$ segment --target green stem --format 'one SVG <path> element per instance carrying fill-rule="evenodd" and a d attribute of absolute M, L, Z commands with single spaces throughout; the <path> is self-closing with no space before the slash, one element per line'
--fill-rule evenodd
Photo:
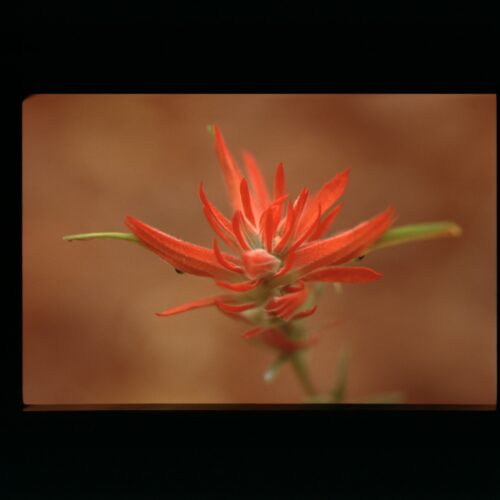
<path fill-rule="evenodd" d="M 303 352 L 300 351 L 295 353 L 291 356 L 291 363 L 297 376 L 303 387 L 308 396 L 312 397 L 317 395 L 317 392 L 314 387 L 311 381 L 309 370 L 306 359 Z"/>

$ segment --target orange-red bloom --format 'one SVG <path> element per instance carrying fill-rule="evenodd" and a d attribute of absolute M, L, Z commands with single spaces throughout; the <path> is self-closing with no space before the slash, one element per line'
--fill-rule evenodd
<path fill-rule="evenodd" d="M 293 201 L 287 193 L 283 165 L 279 164 L 276 171 L 272 196 L 254 159 L 248 152 L 242 154 L 248 180 L 244 175 L 226 145 L 218 127 L 214 127 L 216 153 L 222 168 L 233 212 L 229 219 L 211 203 L 200 184 L 199 192 L 206 218 L 215 233 L 228 248 L 222 252 L 216 239 L 211 249 L 185 242 L 162 232 L 131 216 L 126 217 L 125 223 L 143 244 L 180 271 L 213 278 L 217 286 L 225 288 L 229 293 L 171 308 L 157 315 L 166 316 L 197 308 L 215 305 L 223 312 L 253 325 L 252 329 L 244 334 L 245 339 L 258 336 L 268 343 L 286 351 L 302 348 L 315 339 L 299 342 L 287 338 L 278 328 L 280 321 L 296 321 L 313 314 L 317 308 L 306 304 L 308 296 L 306 282 L 329 282 L 364 283 L 381 278 L 380 274 L 366 267 L 342 266 L 360 255 L 390 227 L 394 220 L 394 210 L 390 208 L 351 229 L 327 238 L 323 238 L 340 212 L 342 204 L 335 205 L 348 185 L 349 169 L 339 173 L 312 195 L 305 188 Z M 258 310 L 260 315 L 257 324 L 253 318 L 252 310 Z"/>

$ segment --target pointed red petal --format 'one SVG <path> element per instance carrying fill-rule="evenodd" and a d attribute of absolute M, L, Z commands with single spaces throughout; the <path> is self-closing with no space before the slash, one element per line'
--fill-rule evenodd
<path fill-rule="evenodd" d="M 306 295 L 305 291 L 303 292 L 295 292 L 298 296 L 293 303 L 288 304 L 287 307 L 283 308 L 278 314 L 279 316 L 287 321 L 293 316 L 294 312 L 302 306 L 306 299 Z"/>
<path fill-rule="evenodd" d="M 307 188 L 304 188 L 300 193 L 294 202 L 293 205 L 294 218 L 288 243 L 296 239 L 297 235 L 297 228 L 302 216 L 305 207 L 307 202 L 309 192 Z"/>
<path fill-rule="evenodd" d="M 250 248 L 247 242 L 243 236 L 241 228 L 242 220 L 242 214 L 238 209 L 234 215 L 232 219 L 232 225 L 233 231 L 240 245 L 243 250 L 249 250 Z"/>
<path fill-rule="evenodd" d="M 274 199 L 275 201 L 284 195 L 285 195 L 285 179 L 283 165 L 284 164 L 280 163 L 277 168 L 275 176 L 274 189 Z"/>
<path fill-rule="evenodd" d="M 215 301 L 215 305 L 225 312 L 233 313 L 237 313 L 245 311 L 256 307 L 255 303 L 233 304 L 223 302 L 219 300 Z"/>
<path fill-rule="evenodd" d="M 239 249 L 239 247 L 226 233 L 210 211 L 205 207 L 203 207 L 203 212 L 209 224 L 217 235 L 229 246 Z"/>
<path fill-rule="evenodd" d="M 366 283 L 371 282 L 383 277 L 383 275 L 369 268 L 363 267 L 333 267 L 320 269 L 309 274 L 302 279 L 309 281 L 336 282 L 349 283 Z"/>
<path fill-rule="evenodd" d="M 340 197 L 343 193 L 347 185 L 349 176 L 349 169 L 346 169 L 338 174 L 332 179 L 329 182 L 325 183 L 312 199 L 304 214 L 303 218 L 300 225 L 299 230 L 302 230 L 304 226 L 308 224 L 314 218 L 318 206 L 321 206 L 323 212 L 326 212 Z"/>
<path fill-rule="evenodd" d="M 266 211 L 266 215 L 264 223 L 264 244 L 268 252 L 272 252 L 273 241 L 274 231 L 273 208 L 272 204 Z"/>
<path fill-rule="evenodd" d="M 269 345 L 285 352 L 292 352 L 310 347 L 318 341 L 319 337 L 318 333 L 313 334 L 308 338 L 304 340 L 292 340 L 287 337 L 278 329 L 268 329 L 263 332 L 263 340 Z"/>
<path fill-rule="evenodd" d="M 177 259 L 165 254 L 165 252 L 155 248 L 146 245 L 147 248 L 164 260 L 173 266 L 176 270 L 184 272 L 190 274 L 198 276 L 207 277 L 214 277 L 211 273 L 201 270 L 197 267 L 193 267 L 188 264 L 180 259 Z"/>
<path fill-rule="evenodd" d="M 241 313 L 231 312 L 223 309 L 216 304 L 216 307 L 217 305 L 219 311 L 226 316 L 227 316 L 234 320 L 240 321 L 249 325 L 253 325 L 254 324 L 250 321 L 243 315 Z"/>
<path fill-rule="evenodd" d="M 287 255 L 286 259 L 285 259 L 283 267 L 276 273 L 274 277 L 277 278 L 285 274 L 291 269 L 294 262 L 295 254 L 295 252 L 289 252 Z"/>
<path fill-rule="evenodd" d="M 272 210 L 272 232 L 273 246 L 274 244 L 274 240 L 281 218 L 282 204 L 278 205 L 280 206 L 274 206 Z"/>
<path fill-rule="evenodd" d="M 216 146 L 216 152 L 223 171 L 224 176 L 230 200 L 232 205 L 235 210 L 241 209 L 241 200 L 239 190 L 240 185 L 241 173 L 238 168 L 235 161 L 226 145 L 223 137 L 218 127 L 214 125 L 215 142 Z"/>
<path fill-rule="evenodd" d="M 272 214 L 276 214 L 276 210 L 277 211 L 281 210 L 283 203 L 287 200 L 288 196 L 288 195 L 285 194 L 274 201 L 264 210 L 259 219 L 259 228 L 260 232 L 262 232 L 264 228 L 265 222 L 264 218 L 266 217 L 266 212 L 271 212 Z"/>
<path fill-rule="evenodd" d="M 204 183 L 200 182 L 199 189 L 199 195 L 201 200 L 203 204 L 209 211 L 213 213 L 216 218 L 221 224 L 224 228 L 231 232 L 231 225 L 229 220 L 212 204 L 206 195 L 203 188 L 203 184 Z"/>
<path fill-rule="evenodd" d="M 339 265 L 347 262 L 363 254 L 371 244 L 381 237 L 394 222 L 396 218 L 394 215 L 394 209 L 390 208 L 385 212 L 390 215 L 381 214 L 378 219 L 369 230 L 364 229 L 364 235 L 358 235 L 357 239 L 336 254 L 335 258 L 330 265 Z"/>
<path fill-rule="evenodd" d="M 255 288 L 259 285 L 259 281 L 251 281 L 240 283 L 233 283 L 222 281 L 217 281 L 214 283 L 218 286 L 237 292 L 245 292 L 251 290 Z"/>
<path fill-rule="evenodd" d="M 176 257 L 169 253 L 167 254 L 164 250 L 160 248 L 156 248 L 145 244 L 146 248 L 147 248 L 164 260 L 171 264 L 175 269 L 191 274 L 199 276 L 208 277 L 213 277 L 213 275 L 205 270 L 200 269 L 200 267 L 191 265 L 184 259 L 178 256 Z"/>
<path fill-rule="evenodd" d="M 264 330 L 265 332 L 265 328 L 261 327 L 255 327 L 241 334 L 241 337 L 245 339 L 253 338 L 253 337 L 257 336 L 263 332 Z"/>
<path fill-rule="evenodd" d="M 290 202 L 288 203 L 287 214 L 285 224 L 282 237 L 278 243 L 275 248 L 275 252 L 279 252 L 283 249 L 290 238 L 294 228 L 295 218 L 295 213 L 293 208 L 293 204 Z"/>
<path fill-rule="evenodd" d="M 322 267 L 341 263 L 345 257 L 353 253 L 354 250 L 362 252 L 382 235 L 390 226 L 394 220 L 394 209 L 390 208 L 383 212 L 368 221 L 362 223 L 352 229 L 339 234 L 327 239 L 315 241 L 297 250 L 296 255 L 295 268 L 301 268 L 302 274 L 307 274 L 312 271 Z"/>
<path fill-rule="evenodd" d="M 307 292 L 304 288 L 297 291 L 289 293 L 279 297 L 275 297 L 269 300 L 265 308 L 268 313 L 286 320 L 288 320 L 296 309 L 302 306 L 307 297 Z"/>
<path fill-rule="evenodd" d="M 273 205 L 271 204 L 263 211 L 260 217 L 259 222 L 259 232 L 261 240 L 268 252 L 271 252 L 273 243 Z"/>
<path fill-rule="evenodd" d="M 321 221 L 316 229 L 309 239 L 310 241 L 314 240 L 319 239 L 325 234 L 331 225 L 338 215 L 343 205 L 341 202 L 337 207 L 336 207 Z"/>
<path fill-rule="evenodd" d="M 261 172 L 252 155 L 245 151 L 242 154 L 245 166 L 246 169 L 254 190 L 257 200 L 260 214 L 270 203 L 270 196 L 264 179 Z"/>
<path fill-rule="evenodd" d="M 304 228 L 302 233 L 290 247 L 289 251 L 294 251 L 300 247 L 315 231 L 319 225 L 321 220 L 321 208 L 319 205 L 317 208 L 317 215 L 315 220 L 313 220 L 309 227 Z"/>
<path fill-rule="evenodd" d="M 230 222 L 209 200 L 204 192 L 202 183 L 200 183 L 199 192 L 200 197 L 204 206 L 204 213 L 209 223 L 218 236 L 230 246 L 237 247 L 237 243 L 236 243 Z"/>
<path fill-rule="evenodd" d="M 252 206 L 252 202 L 247 182 L 245 178 L 242 178 L 240 185 L 240 191 L 242 204 L 245 216 L 255 228 L 255 224 L 256 225 Z"/>
<path fill-rule="evenodd" d="M 316 304 L 315 306 L 296 314 L 292 317 L 292 320 L 297 320 L 305 318 L 310 316 L 316 312 L 317 308 Z"/>
<path fill-rule="evenodd" d="M 297 198 L 294 203 L 294 208 L 296 215 L 296 219 L 298 222 L 302 214 L 306 203 L 308 198 L 309 192 L 307 188 L 304 188 L 301 192 Z"/>
<path fill-rule="evenodd" d="M 286 288 L 286 292 L 295 292 L 303 290 L 305 288 L 305 284 L 303 280 L 300 280 L 295 283 L 287 286 Z"/>
<path fill-rule="evenodd" d="M 158 313 L 154 313 L 158 316 L 164 317 L 186 312 L 193 309 L 205 307 L 215 305 L 216 301 L 220 299 L 219 297 L 210 297 L 201 299 L 188 303 L 170 308 Z"/>
<path fill-rule="evenodd" d="M 272 202 L 270 206 L 275 207 L 281 207 L 286 200 L 287 200 L 288 196 L 287 194 L 284 194 Z"/>
<path fill-rule="evenodd" d="M 182 271 L 195 274 L 193 271 L 206 274 L 216 278 L 230 278 L 235 275 L 223 267 L 219 264 L 212 250 L 200 246 L 185 242 L 160 231 L 131 216 L 126 216 L 125 223 L 134 234 L 150 249 Z"/>
<path fill-rule="evenodd" d="M 213 248 L 215 256 L 218 261 L 221 265 L 225 267 L 229 270 L 236 273 L 241 274 L 244 272 L 242 268 L 234 264 L 228 260 L 220 250 L 216 238 L 213 241 Z"/>

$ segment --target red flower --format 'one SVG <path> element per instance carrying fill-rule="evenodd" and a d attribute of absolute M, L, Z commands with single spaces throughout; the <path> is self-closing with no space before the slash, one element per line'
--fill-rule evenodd
<path fill-rule="evenodd" d="M 315 338 L 299 341 L 290 340 L 278 327 L 284 323 L 299 320 L 315 312 L 316 307 L 305 307 L 308 296 L 306 283 L 313 281 L 364 283 L 376 280 L 383 275 L 367 267 L 341 266 L 361 255 L 390 227 L 394 220 L 394 210 L 390 208 L 351 229 L 326 238 L 324 236 L 340 212 L 341 204 L 334 206 L 344 191 L 348 181 L 349 169 L 339 173 L 311 197 L 306 188 L 293 201 L 286 192 L 283 164 L 277 166 L 272 196 L 255 161 L 249 153 L 242 153 L 248 182 L 228 149 L 218 128 L 214 127 L 216 152 L 221 165 L 233 211 L 232 217 L 228 219 L 208 200 L 201 183 L 199 190 L 205 216 L 215 233 L 228 248 L 227 253 L 221 250 L 215 238 L 211 249 L 185 242 L 162 232 L 131 216 L 126 217 L 125 223 L 143 244 L 180 271 L 213 278 L 218 286 L 231 292 L 167 309 L 157 315 L 168 316 L 197 308 L 215 305 L 224 313 L 253 325 L 243 336 L 249 338 L 259 335 L 267 343 L 285 351 L 306 347 Z"/>

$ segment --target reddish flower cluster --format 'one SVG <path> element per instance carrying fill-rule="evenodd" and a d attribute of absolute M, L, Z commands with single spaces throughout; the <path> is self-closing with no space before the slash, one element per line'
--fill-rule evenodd
<path fill-rule="evenodd" d="M 231 219 L 226 218 L 208 199 L 201 184 L 199 191 L 204 213 L 215 233 L 231 252 L 222 252 L 216 238 L 211 249 L 185 242 L 162 232 L 129 215 L 124 222 L 144 245 L 179 270 L 191 274 L 213 278 L 216 284 L 229 292 L 165 310 L 158 316 L 168 316 L 201 307 L 216 306 L 227 315 L 251 324 L 252 328 L 243 334 L 244 338 L 259 337 L 268 344 L 285 352 L 305 348 L 316 339 L 293 340 L 285 334 L 287 324 L 311 315 L 316 311 L 316 306 L 308 304 L 308 282 L 336 282 L 365 283 L 381 278 L 380 274 L 366 267 L 342 266 L 359 256 L 385 232 L 394 221 L 394 210 L 390 208 L 351 229 L 327 238 L 323 238 L 338 215 L 342 205 L 334 206 L 346 188 L 349 170 L 339 173 L 312 196 L 305 187 L 293 201 L 286 192 L 283 166 L 279 163 L 275 176 L 273 193 L 271 194 L 253 157 L 248 153 L 243 153 L 243 160 L 249 181 L 245 178 L 228 148 L 218 128 L 214 127 L 216 152 L 221 165 L 234 214 Z"/>

